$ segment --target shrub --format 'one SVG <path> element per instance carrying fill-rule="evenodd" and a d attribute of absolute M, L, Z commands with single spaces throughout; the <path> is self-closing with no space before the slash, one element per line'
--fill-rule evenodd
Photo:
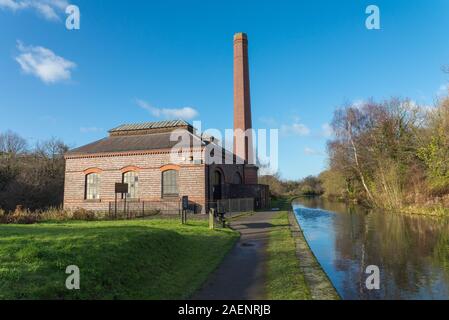
<path fill-rule="evenodd" d="M 73 211 L 72 215 L 72 219 L 75 220 L 81 220 L 90 221 L 95 220 L 96 217 L 94 212 L 90 211 L 81 208 L 74 211 Z"/>
<path fill-rule="evenodd" d="M 6 217 L 6 223 L 15 224 L 32 224 L 37 223 L 40 219 L 40 217 L 38 213 L 33 213 L 26 209 L 24 209 L 20 206 L 17 206 L 16 210 L 11 214 L 7 214 Z"/>
<path fill-rule="evenodd" d="M 96 219 L 96 215 L 94 212 L 83 209 L 78 209 L 74 211 L 70 211 L 57 208 L 51 208 L 45 211 L 40 211 L 32 212 L 28 209 L 24 209 L 20 206 L 18 206 L 15 211 L 7 214 L 4 210 L 0 209 L 0 224 L 32 224 L 45 221 L 61 221 L 78 220 L 91 221 Z"/>
<path fill-rule="evenodd" d="M 40 212 L 39 214 L 41 219 L 41 221 L 63 221 L 70 220 L 72 217 L 72 213 L 61 208 L 56 208 L 52 207 L 54 208 L 49 208 L 48 210 Z"/>
<path fill-rule="evenodd" d="M 2 224 L 6 223 L 7 216 L 5 211 L 4 210 L 0 208 L 0 224 Z"/>

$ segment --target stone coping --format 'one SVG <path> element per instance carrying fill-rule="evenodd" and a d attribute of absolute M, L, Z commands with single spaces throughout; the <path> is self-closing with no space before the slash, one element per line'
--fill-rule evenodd
<path fill-rule="evenodd" d="M 308 244 L 293 212 L 289 210 L 288 218 L 289 220 L 291 233 L 296 245 L 296 254 L 299 260 L 299 265 L 311 294 L 312 300 L 339 300 L 340 297 L 332 283 L 320 265 Z"/>

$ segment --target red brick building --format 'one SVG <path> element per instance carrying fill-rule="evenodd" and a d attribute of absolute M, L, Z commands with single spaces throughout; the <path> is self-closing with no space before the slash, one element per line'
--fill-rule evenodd
<path fill-rule="evenodd" d="M 223 149 L 210 139 L 202 139 L 188 122 L 180 120 L 123 125 L 109 131 L 109 136 L 103 139 L 70 151 L 65 155 L 66 165 L 64 199 L 64 208 L 69 209 L 82 208 L 97 211 L 108 211 L 116 196 L 115 183 L 128 183 L 127 200 L 137 202 L 153 201 L 166 202 L 177 200 L 186 195 L 202 213 L 207 210 L 207 203 L 218 199 L 237 198 L 255 198 L 260 206 L 266 204 L 268 193 L 266 186 L 259 185 L 257 180 L 258 168 L 249 161 L 249 152 L 252 148 L 252 137 L 235 138 L 234 144 L 236 148 L 234 154 Z M 239 33 L 234 38 L 234 72 L 235 76 L 234 97 L 234 129 L 251 130 L 251 114 L 249 94 L 249 81 L 247 43 L 246 35 Z M 210 147 L 223 155 L 221 163 L 211 163 Z M 171 137 L 174 133 L 183 135 L 182 144 Z"/>

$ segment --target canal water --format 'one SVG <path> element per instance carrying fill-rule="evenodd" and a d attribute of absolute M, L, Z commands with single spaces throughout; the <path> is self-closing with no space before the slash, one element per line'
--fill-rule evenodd
<path fill-rule="evenodd" d="M 370 212 L 360 207 L 337 202 L 328 201 L 320 198 L 299 198 L 292 203 L 295 215 L 314 254 L 343 299 L 449 299 L 449 219 L 378 212 Z M 368 290 L 365 282 L 371 273 L 367 274 L 365 269 L 371 265 L 379 266 L 380 274 L 380 289 Z"/>

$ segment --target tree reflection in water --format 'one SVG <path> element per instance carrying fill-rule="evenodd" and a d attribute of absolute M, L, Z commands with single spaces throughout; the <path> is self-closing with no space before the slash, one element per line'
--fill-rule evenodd
<path fill-rule="evenodd" d="M 295 212 L 310 246 L 342 297 L 346 299 L 449 299 L 449 219 L 378 212 L 369 212 L 365 209 L 357 206 L 315 198 L 301 198 L 293 203 Z M 378 265 L 381 272 L 381 290 L 367 290 L 365 286 L 366 276 L 365 271 L 368 265 Z"/>

